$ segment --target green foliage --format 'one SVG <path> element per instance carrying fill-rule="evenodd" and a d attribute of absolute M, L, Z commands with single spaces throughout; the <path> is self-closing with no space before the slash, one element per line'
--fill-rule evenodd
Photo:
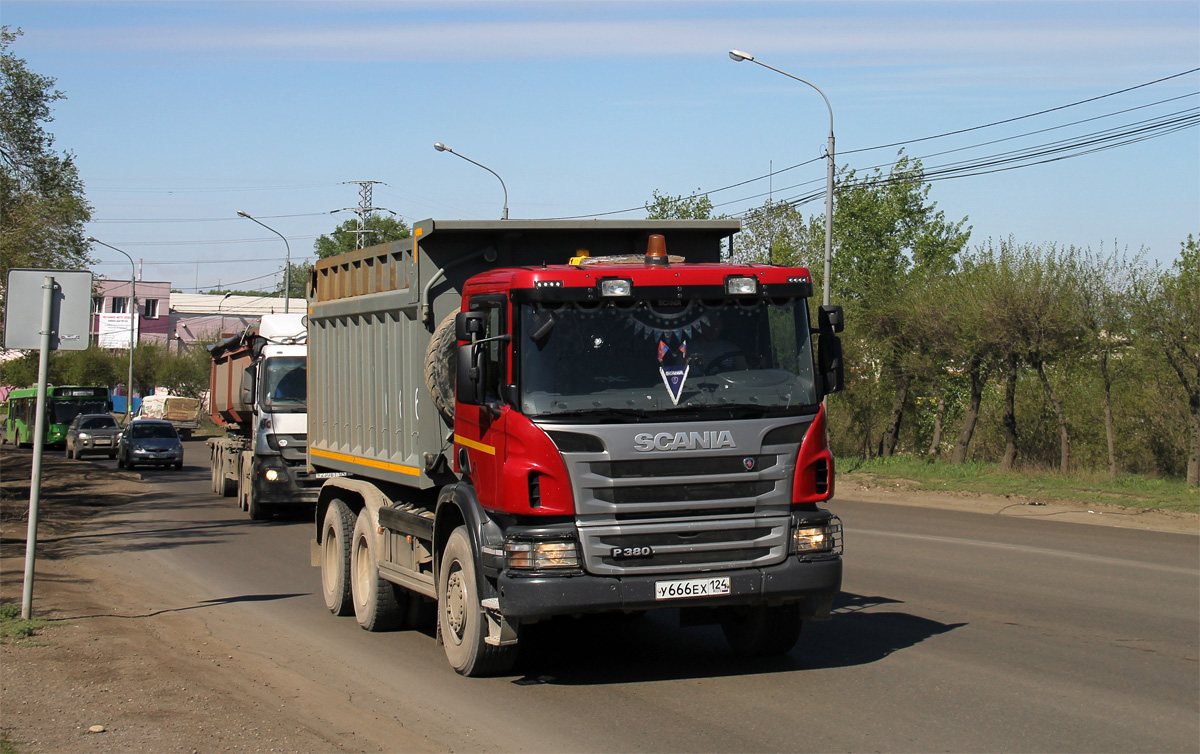
<path fill-rule="evenodd" d="M 404 221 L 389 215 L 372 213 L 367 215 L 364 225 L 365 230 L 370 231 L 365 237 L 364 246 L 375 245 L 410 237 L 410 229 Z M 314 249 L 317 256 L 322 259 L 333 255 L 355 250 L 357 245 L 358 218 L 353 218 L 343 222 L 329 235 L 322 235 L 314 243 Z M 307 280 L 307 271 L 302 279 Z"/>
<path fill-rule="evenodd" d="M 179 352 L 159 343 L 139 343 L 134 351 L 134 380 L 136 393 L 146 395 L 155 387 L 165 387 L 171 394 L 199 398 L 208 388 L 210 358 L 204 344 L 198 343 Z M 83 351 L 53 351 L 48 363 L 48 383 L 58 385 L 104 385 L 110 388 L 126 382 L 128 374 L 128 350 L 111 351 L 93 346 Z M 17 358 L 0 363 L 0 383 L 17 387 L 30 387 L 36 385 L 38 365 L 37 351 L 28 351 Z"/>
<path fill-rule="evenodd" d="M 84 197 L 83 186 L 72 154 L 55 152 L 53 136 L 44 129 L 44 124 L 52 121 L 51 105 L 66 95 L 54 88 L 55 79 L 29 71 L 24 60 L 15 56 L 10 49 L 22 32 L 3 25 L 0 29 L 0 280 L 7 280 L 8 269 L 25 267 L 74 270 L 85 269 L 93 262 L 84 235 L 84 223 L 90 219 L 91 209 Z"/>
<path fill-rule="evenodd" d="M 1100 505 L 1126 506 L 1132 509 L 1158 509 L 1193 513 L 1200 512 L 1200 498 L 1181 480 L 1151 479 L 1141 476 L 1123 475 L 1114 480 L 1095 473 L 1058 474 L 1044 471 L 1006 472 L 998 470 L 994 464 L 973 462 L 956 465 L 932 464 L 913 458 L 892 457 L 871 459 L 857 458 L 839 459 L 839 471 L 851 479 L 879 484 L 898 484 L 912 490 L 963 491 L 1013 498 L 1013 505 L 1023 505 L 1025 500 L 1040 502 L 1072 501 Z"/>
<path fill-rule="evenodd" d="M 709 197 L 697 188 L 697 193 L 687 196 L 672 196 L 653 191 L 652 199 L 644 205 L 647 212 L 647 219 L 715 219 L 719 217 L 712 214 L 713 205 Z"/>
<path fill-rule="evenodd" d="M 290 279 L 286 276 L 281 276 L 274 293 L 284 298 L 285 279 L 290 287 L 287 297 L 294 298 L 307 298 L 307 285 L 312 267 L 310 263 L 290 263 Z"/>
<path fill-rule="evenodd" d="M 26 620 L 21 617 L 21 607 L 15 603 L 5 603 L 0 606 L 0 638 L 6 642 L 13 640 L 20 640 L 27 639 L 35 635 L 42 628 L 54 624 L 54 622 L 36 619 Z"/>

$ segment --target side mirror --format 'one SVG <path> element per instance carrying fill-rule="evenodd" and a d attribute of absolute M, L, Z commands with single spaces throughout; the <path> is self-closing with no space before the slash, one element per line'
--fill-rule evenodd
<path fill-rule="evenodd" d="M 460 312 L 456 315 L 455 322 L 456 339 L 460 342 L 474 340 L 473 336 L 481 336 L 486 330 L 485 313 L 476 311 L 467 312 Z"/>
<path fill-rule="evenodd" d="M 255 373 L 253 367 L 243 370 L 242 377 L 240 395 L 241 403 L 248 407 L 253 405 L 255 401 Z"/>
<path fill-rule="evenodd" d="M 456 356 L 457 360 L 456 379 L 456 397 L 458 402 L 465 405 L 482 405 L 485 400 L 484 390 L 485 380 L 483 360 L 479 358 L 481 350 L 477 345 L 467 344 L 457 347 Z"/>
<path fill-rule="evenodd" d="M 818 341 L 818 368 L 821 376 L 822 390 L 823 394 L 829 394 L 841 391 L 844 386 L 844 365 L 842 345 L 840 339 L 830 330 L 823 330 Z"/>
<path fill-rule="evenodd" d="M 823 332 L 841 333 L 844 328 L 844 314 L 841 305 L 821 305 L 818 310 L 818 321 L 819 329 Z"/>

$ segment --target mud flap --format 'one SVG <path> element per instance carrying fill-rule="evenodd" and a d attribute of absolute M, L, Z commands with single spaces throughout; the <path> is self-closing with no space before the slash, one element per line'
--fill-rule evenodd
<path fill-rule="evenodd" d="M 508 623 L 500 611 L 498 597 L 484 599 L 481 603 L 487 622 L 488 634 L 485 639 L 486 644 L 494 646 L 508 646 L 518 643 L 518 634 L 514 627 Z"/>

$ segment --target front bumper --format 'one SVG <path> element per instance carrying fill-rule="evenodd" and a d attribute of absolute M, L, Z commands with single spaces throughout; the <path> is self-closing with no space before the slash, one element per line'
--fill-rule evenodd
<path fill-rule="evenodd" d="M 801 601 L 805 618 L 823 618 L 828 616 L 833 597 L 841 590 L 842 558 L 838 556 L 820 560 L 802 561 L 793 556 L 775 566 L 668 576 L 656 575 L 609 577 L 586 574 L 553 576 L 515 575 L 510 571 L 501 572 L 498 581 L 500 610 L 507 619 L 526 620 L 553 616 L 623 610 L 644 610 L 660 608 L 709 607 L 770 602 Z M 729 575 L 731 582 L 731 594 L 716 597 L 655 600 L 655 583 L 672 579 Z"/>
<path fill-rule="evenodd" d="M 322 479 L 312 479 L 308 477 L 304 466 L 289 466 L 278 456 L 264 456 L 255 465 L 252 483 L 256 502 L 267 505 L 278 504 L 282 505 L 315 504 L 319 496 Z M 267 479 L 267 471 L 274 471 L 277 478 L 274 482 Z"/>

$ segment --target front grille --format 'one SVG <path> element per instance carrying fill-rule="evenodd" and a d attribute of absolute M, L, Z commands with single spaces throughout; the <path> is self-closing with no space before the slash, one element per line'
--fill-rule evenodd
<path fill-rule="evenodd" d="M 746 473 L 763 471 L 775 466 L 777 456 L 771 455 L 704 458 L 675 458 L 604 462 L 595 462 L 590 464 L 592 472 L 599 476 L 612 479 L 645 478 L 668 476 L 703 476 Z"/>
<path fill-rule="evenodd" d="M 727 483 L 659 485 L 649 486 L 626 486 L 595 490 L 596 499 L 620 505 L 671 502 L 696 502 L 718 500 L 731 500 L 751 498 L 766 494 L 774 488 L 774 484 L 770 482 L 733 482 Z"/>
<path fill-rule="evenodd" d="M 713 519 L 696 522 L 663 522 L 578 528 L 586 566 L 589 572 L 608 575 L 663 574 L 680 571 L 698 572 L 769 565 L 783 560 L 787 552 L 790 517 Z M 650 557 L 622 558 L 613 556 L 613 550 L 650 547 L 653 553 Z"/>

